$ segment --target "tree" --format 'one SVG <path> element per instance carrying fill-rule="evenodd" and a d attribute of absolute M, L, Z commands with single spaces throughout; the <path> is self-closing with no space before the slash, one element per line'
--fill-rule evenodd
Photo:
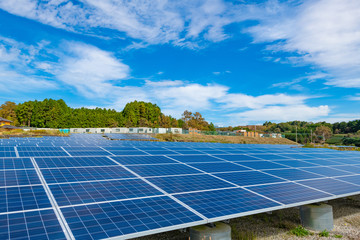
<path fill-rule="evenodd" d="M 322 141 L 326 141 L 325 140 L 330 138 L 332 136 L 332 132 L 331 128 L 321 125 L 323 126 L 318 126 L 315 131 L 315 135 L 322 137 Z"/>
<path fill-rule="evenodd" d="M 6 101 L 5 103 L 0 106 L 0 117 L 13 121 L 14 126 L 15 125 L 19 125 L 18 124 L 16 113 L 16 109 L 17 107 L 16 103 L 10 101 Z"/>

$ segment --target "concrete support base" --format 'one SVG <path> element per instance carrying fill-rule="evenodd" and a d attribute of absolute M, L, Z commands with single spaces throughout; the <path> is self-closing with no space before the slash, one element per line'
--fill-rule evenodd
<path fill-rule="evenodd" d="M 312 205 L 308 205 L 302 206 L 300 208 L 300 212 L 301 222 L 304 227 L 311 230 L 318 231 L 322 231 L 326 229 L 327 231 L 331 231 L 333 228 L 333 215 L 332 206 L 325 204 L 316 205 L 314 204 L 310 204 Z"/>
<path fill-rule="evenodd" d="M 215 222 L 215 227 L 212 227 L 205 225 L 198 226 L 190 228 L 190 240 L 231 240 L 231 228 L 230 226 L 226 224 L 221 222 L 217 222 L 216 224 Z"/>

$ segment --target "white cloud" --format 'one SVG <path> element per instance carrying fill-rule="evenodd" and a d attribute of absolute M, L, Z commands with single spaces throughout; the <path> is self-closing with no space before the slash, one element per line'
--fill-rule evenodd
<path fill-rule="evenodd" d="M 57 85 L 54 81 L 38 76 L 36 69 L 32 69 L 32 64 L 35 64 L 34 57 L 40 50 L 42 44 L 35 46 L 23 44 L 12 39 L 6 38 L 0 36 L 0 88 L 2 93 L 10 94 L 16 92 L 37 92 L 42 91 L 45 89 L 49 90 L 56 89 Z"/>
<path fill-rule="evenodd" d="M 60 66 L 56 75 L 56 78 L 69 85 L 74 87 L 83 95 L 90 97 L 106 97 L 112 90 L 113 86 L 125 79 L 129 76 L 129 67 L 116 58 L 110 53 L 99 49 L 93 46 L 74 42 L 68 42 L 66 48 L 66 55 L 63 55 L 60 61 Z"/>
<path fill-rule="evenodd" d="M 350 96 L 346 99 L 353 101 L 360 101 L 360 94 L 359 93 L 354 96 Z"/>
<path fill-rule="evenodd" d="M 225 104 L 224 107 L 227 108 L 246 108 L 257 109 L 265 107 L 263 106 L 276 105 L 292 105 L 303 104 L 305 100 L 311 98 L 307 96 L 292 96 L 284 94 L 270 94 L 258 96 L 256 97 L 248 95 L 242 94 L 228 94 L 217 101 Z"/>
<path fill-rule="evenodd" d="M 89 34 L 95 34 L 102 36 L 100 28 L 104 28 L 113 29 L 124 33 L 129 37 L 152 44 L 165 43 L 172 43 L 176 45 L 190 47 L 196 47 L 200 37 L 208 41 L 216 42 L 224 40 L 228 37 L 224 32 L 224 27 L 234 21 L 229 15 L 233 3 L 225 2 L 221 0 L 194 0 L 178 1 L 156 0 L 151 1 L 143 0 L 138 1 L 112 0 L 85 0 L 80 3 L 76 3 L 66 0 L 54 0 L 45 2 L 33 0 L 12 0 L 10 1 L 0 1 L 0 8 L 10 13 L 28 18 L 59 28 Z"/>
<path fill-rule="evenodd" d="M 327 84 L 342 87 L 360 87 L 359 79 L 360 73 L 359 64 L 360 66 L 360 1 L 356 0 L 305 0 L 302 4 L 282 3 L 275 1 L 271 1 L 266 4 L 258 6 L 257 11 L 262 13 L 255 16 L 261 23 L 247 30 L 254 38 L 255 43 L 262 42 L 271 43 L 266 49 L 272 52 L 289 53 L 287 60 L 295 64 L 312 64 L 330 73 L 332 77 L 327 78 Z"/>
<path fill-rule="evenodd" d="M 303 104 L 299 105 L 281 106 L 271 106 L 252 110 L 244 111 L 240 113 L 233 114 L 229 114 L 228 116 L 234 118 L 232 121 L 238 124 L 247 124 L 251 122 L 256 122 L 273 121 L 277 122 L 286 121 L 300 120 L 305 121 L 313 121 L 321 118 L 325 118 L 330 114 L 330 109 L 328 105 L 323 105 L 315 107 L 311 107 Z"/>

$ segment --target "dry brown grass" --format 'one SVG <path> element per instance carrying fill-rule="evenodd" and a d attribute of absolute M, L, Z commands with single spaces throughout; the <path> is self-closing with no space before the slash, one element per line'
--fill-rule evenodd
<path fill-rule="evenodd" d="M 266 138 L 254 137 L 232 136 L 210 135 L 204 135 L 182 134 L 172 134 L 166 133 L 168 134 L 157 134 L 155 137 L 161 141 L 184 142 L 203 142 L 226 143 L 249 144 L 286 144 L 295 145 L 296 143 L 288 139 L 284 138 Z"/>
<path fill-rule="evenodd" d="M 61 133 L 60 131 L 56 130 L 35 130 L 25 131 L 21 129 L 6 129 L 0 128 L 0 137 L 15 137 L 19 136 L 20 137 L 27 137 L 46 136 L 69 136 L 69 134 Z"/>

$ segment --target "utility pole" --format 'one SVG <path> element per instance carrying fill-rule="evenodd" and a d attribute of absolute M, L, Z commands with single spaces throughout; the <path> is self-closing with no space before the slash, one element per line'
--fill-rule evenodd
<path fill-rule="evenodd" d="M 325 138 L 325 134 L 323 132 L 323 137 L 324 145 L 326 140 Z"/>
<path fill-rule="evenodd" d="M 296 127 L 296 144 L 297 142 L 297 125 Z"/>
<path fill-rule="evenodd" d="M 311 144 L 312 142 L 312 128 L 311 130 Z"/>

